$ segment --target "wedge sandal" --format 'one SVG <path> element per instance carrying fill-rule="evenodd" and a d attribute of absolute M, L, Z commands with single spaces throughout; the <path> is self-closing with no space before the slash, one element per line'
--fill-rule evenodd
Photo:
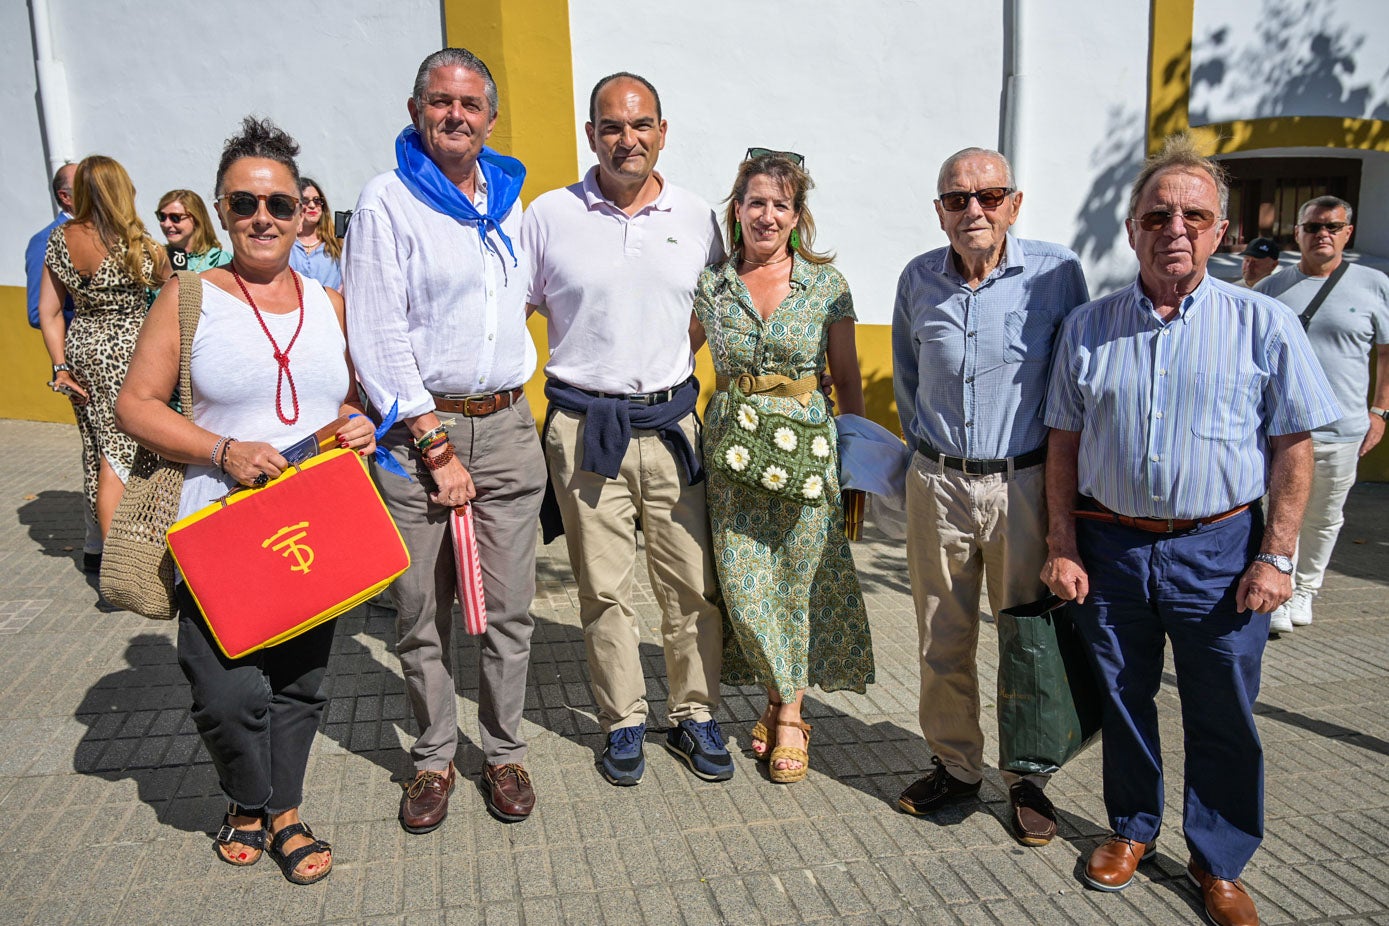
<path fill-rule="evenodd" d="M 809 767 L 808 750 L 812 726 L 803 722 L 777 721 L 776 726 L 799 728 L 806 736 L 806 748 L 778 745 L 771 749 L 769 775 L 772 782 L 779 783 L 793 783 L 801 781 L 806 777 Z M 778 760 L 796 761 L 801 763 L 800 768 L 779 769 L 776 765 Z"/>

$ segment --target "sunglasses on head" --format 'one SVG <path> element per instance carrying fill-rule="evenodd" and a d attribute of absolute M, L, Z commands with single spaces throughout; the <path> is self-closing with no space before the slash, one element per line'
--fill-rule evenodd
<path fill-rule="evenodd" d="M 1349 223 L 1345 222 L 1328 222 L 1324 223 L 1314 222 L 1304 222 L 1299 225 L 1303 232 L 1309 235 L 1317 235 L 1324 229 L 1334 235 L 1340 232 L 1347 227 Z"/>
<path fill-rule="evenodd" d="M 274 219 L 287 220 L 294 216 L 298 208 L 300 200 L 296 197 L 282 193 L 268 194 L 255 194 L 244 191 L 224 193 L 219 199 L 225 202 L 230 210 L 236 215 L 243 218 L 255 215 L 261 202 L 265 203 L 268 212 Z"/>
<path fill-rule="evenodd" d="M 305 208 L 316 206 L 321 208 L 326 206 L 326 200 L 320 196 L 304 198 L 301 202 Z"/>
<path fill-rule="evenodd" d="M 971 199 L 977 199 L 981 208 L 987 210 L 995 209 L 1001 205 L 1009 195 L 1015 192 L 1015 188 L 995 187 L 972 191 L 957 191 L 943 192 L 938 195 L 938 201 L 943 209 L 948 212 L 960 212 L 966 209 Z"/>
<path fill-rule="evenodd" d="M 157 220 L 161 223 L 167 221 L 171 223 L 177 224 L 191 217 L 188 213 L 176 213 L 172 212 L 156 211 Z"/>
<path fill-rule="evenodd" d="M 775 150 L 763 147 L 749 147 L 745 154 L 745 160 L 766 157 L 782 157 L 803 168 L 805 161 L 804 156 L 796 152 Z"/>
<path fill-rule="evenodd" d="M 1202 209 L 1188 209 L 1177 213 L 1167 210 L 1155 210 L 1144 213 L 1135 220 L 1144 231 L 1158 231 L 1167 227 L 1177 215 L 1180 215 L 1186 228 L 1198 232 L 1203 232 L 1214 225 L 1217 217 L 1214 212 Z"/>

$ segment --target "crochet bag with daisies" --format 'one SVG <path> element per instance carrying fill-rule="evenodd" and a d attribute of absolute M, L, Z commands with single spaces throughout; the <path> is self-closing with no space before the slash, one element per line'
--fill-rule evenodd
<path fill-rule="evenodd" d="M 831 424 L 828 419 L 820 424 L 805 423 L 781 414 L 758 408 L 735 386 L 729 390 L 728 424 L 710 459 L 711 465 L 733 481 L 794 504 L 817 506 L 824 503 L 833 461 Z"/>

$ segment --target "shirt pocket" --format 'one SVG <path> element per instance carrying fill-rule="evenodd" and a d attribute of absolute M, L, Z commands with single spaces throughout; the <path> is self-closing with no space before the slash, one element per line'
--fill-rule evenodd
<path fill-rule="evenodd" d="M 1209 440 L 1228 441 L 1243 441 L 1254 432 L 1259 422 L 1259 393 L 1261 378 L 1258 374 L 1220 373 L 1198 373 L 1194 376 L 1191 428 L 1196 437 Z"/>
<path fill-rule="evenodd" d="M 1049 358 L 1056 325 L 1055 320 L 1045 311 L 1014 310 L 1007 313 L 1004 318 L 1005 345 L 1003 355 L 1006 363 L 1038 362 L 1045 361 Z"/>

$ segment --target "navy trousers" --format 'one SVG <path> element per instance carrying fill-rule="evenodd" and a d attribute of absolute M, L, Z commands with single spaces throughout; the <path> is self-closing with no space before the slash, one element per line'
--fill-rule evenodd
<path fill-rule="evenodd" d="M 1161 684 L 1166 640 L 1171 640 L 1184 729 L 1185 775 L 1183 822 L 1187 844 L 1195 861 L 1218 878 L 1237 879 L 1263 837 L 1263 754 L 1252 713 L 1260 682 L 1261 659 L 1269 630 L 1268 614 L 1236 611 L 1237 583 L 1260 545 L 1263 523 L 1256 507 L 1233 517 L 1180 534 L 1155 534 L 1111 523 L 1077 518 L 1078 549 L 1090 579 L 1090 595 L 1072 610 L 1106 691 L 1103 719 L 1103 791 L 1110 825 L 1117 834 L 1147 844 L 1160 830 L 1164 803 L 1163 774 L 1155 697 Z"/>

